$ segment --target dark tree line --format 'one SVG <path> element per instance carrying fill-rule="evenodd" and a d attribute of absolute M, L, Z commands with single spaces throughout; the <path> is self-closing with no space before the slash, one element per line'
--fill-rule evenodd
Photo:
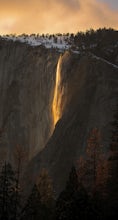
<path fill-rule="evenodd" d="M 23 152 L 19 151 L 19 146 L 17 149 L 17 164 L 16 169 L 12 168 L 11 164 L 4 162 L 0 174 L 0 220 L 40 220 L 86 220 L 91 219 L 102 220 L 113 219 L 117 217 L 118 201 L 118 105 L 114 114 L 114 118 L 112 124 L 112 134 L 110 142 L 110 149 L 109 154 L 107 158 L 104 154 L 104 148 L 102 144 L 102 137 L 101 133 L 98 128 L 93 128 L 90 132 L 87 139 L 86 150 L 85 157 L 80 157 L 79 161 L 77 161 L 76 168 L 73 166 L 70 172 L 65 188 L 55 200 L 53 189 L 52 179 L 50 178 L 46 169 L 42 169 L 37 180 L 36 184 L 33 186 L 28 198 L 24 200 L 21 189 L 20 185 L 21 165 L 21 158 L 23 158 Z"/>
<path fill-rule="evenodd" d="M 98 43 L 102 46 L 109 45 L 117 42 L 118 36 L 118 31 L 111 28 L 107 29 L 108 28 L 100 28 L 96 30 L 91 29 L 86 31 L 87 32 L 79 32 L 75 35 L 75 39 L 74 40 L 76 44 L 81 45 L 83 43 L 87 46 L 91 44 L 96 44 L 94 43 L 98 44 Z"/>
<path fill-rule="evenodd" d="M 110 155 L 108 160 L 109 168 L 109 178 L 108 185 L 109 193 L 107 202 L 108 204 L 108 211 L 111 218 L 113 218 L 117 215 L 118 209 L 118 103 L 114 111 L 114 119 L 112 123 L 112 132 L 110 148 Z"/>
<path fill-rule="evenodd" d="M 15 173 L 12 168 L 12 166 L 8 163 L 5 162 L 2 168 L 0 178 L 0 220 L 13 220 L 17 219 L 17 216 L 19 211 L 20 199 L 20 195 L 18 190 L 17 181 Z"/>
<path fill-rule="evenodd" d="M 14 171 L 10 163 L 4 163 L 1 169 L 0 178 L 0 220 L 24 220 L 28 218 L 30 220 L 39 220 L 37 219 L 47 220 L 47 219 L 51 220 L 53 215 L 54 203 L 52 184 L 50 177 L 48 175 L 47 171 L 44 169 L 41 171 L 38 179 L 36 184 L 34 185 L 28 198 L 24 203 L 25 198 L 23 196 L 22 191 L 20 185 L 20 178 L 19 178 L 21 173 L 20 168 L 20 161 L 18 161 L 18 165 L 17 170 Z M 23 203 L 24 205 L 21 204 Z"/>
<path fill-rule="evenodd" d="M 79 51 L 90 52 L 96 55 L 113 63 L 118 65 L 117 55 L 118 49 L 118 31 L 111 28 L 107 29 L 108 28 L 100 28 L 96 30 L 91 29 L 85 32 L 79 32 L 75 35 L 71 35 L 70 38 L 71 44 L 72 42 L 73 47 L 78 48 Z"/>

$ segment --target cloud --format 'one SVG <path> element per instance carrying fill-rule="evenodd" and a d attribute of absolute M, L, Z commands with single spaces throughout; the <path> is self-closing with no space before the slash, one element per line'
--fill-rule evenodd
<path fill-rule="evenodd" d="M 108 5 L 102 2 L 95 0 L 38 0 L 0 0 L 0 34 L 15 33 L 19 34 L 22 33 L 53 33 L 62 32 L 62 33 L 69 32 L 79 32 L 77 31 L 93 28 L 95 29 L 101 27 L 109 27 L 118 28 L 118 10 L 113 11 Z"/>

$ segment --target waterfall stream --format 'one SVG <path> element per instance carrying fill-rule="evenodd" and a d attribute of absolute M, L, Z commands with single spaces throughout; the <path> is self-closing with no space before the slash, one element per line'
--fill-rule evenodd
<path fill-rule="evenodd" d="M 60 118 L 61 116 L 61 86 L 60 88 L 61 84 L 60 86 L 61 79 L 60 66 L 62 58 L 62 56 L 60 55 L 57 66 L 56 75 L 55 86 L 54 91 L 54 95 L 52 107 L 53 117 L 53 121 L 54 127 L 55 125 Z"/>

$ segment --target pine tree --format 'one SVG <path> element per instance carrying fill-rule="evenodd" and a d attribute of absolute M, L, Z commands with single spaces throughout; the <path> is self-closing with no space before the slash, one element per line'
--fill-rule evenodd
<path fill-rule="evenodd" d="M 46 169 L 42 169 L 38 178 L 37 183 L 37 187 L 40 194 L 41 200 L 42 205 L 43 203 L 43 209 L 45 213 L 45 214 L 47 217 L 46 216 L 46 220 L 48 219 L 52 219 L 54 211 L 54 204 L 55 206 L 54 196 L 53 187 L 52 180 L 48 174 L 47 170 Z"/>
<path fill-rule="evenodd" d="M 19 214 L 19 213 L 21 206 L 20 208 L 21 198 L 21 189 L 20 182 L 22 181 L 20 181 L 22 173 L 22 168 L 23 170 L 25 163 L 23 162 L 26 162 L 26 153 L 24 149 L 19 145 L 17 144 L 15 148 L 14 154 L 15 168 L 16 169 L 15 173 L 16 177 L 15 190 L 14 198 L 15 202 L 14 213 L 14 220 L 16 220 Z"/>
<path fill-rule="evenodd" d="M 37 185 L 41 198 L 41 200 L 42 204 L 47 205 L 45 206 L 50 207 L 52 204 L 54 199 L 53 196 L 53 188 L 52 181 L 46 169 L 42 169 L 39 176 L 37 181 Z"/>
<path fill-rule="evenodd" d="M 88 196 L 83 186 L 79 184 L 78 179 L 77 173 L 75 167 L 72 167 L 66 186 L 65 190 L 63 191 L 62 192 L 57 200 L 56 205 L 56 219 L 66 220 L 81 219 L 85 219 L 86 214 L 86 210 L 88 202 Z"/>
<path fill-rule="evenodd" d="M 92 191 L 96 191 L 97 177 L 97 171 L 99 163 L 103 162 L 102 161 L 103 155 L 103 147 L 101 143 L 101 135 L 100 131 L 96 128 L 93 128 L 90 133 L 87 141 L 87 146 L 86 150 L 87 154 L 87 162 L 88 178 L 88 182 L 90 182 L 90 187 Z"/>
<path fill-rule="evenodd" d="M 33 186 L 35 187 L 33 187 L 30 195 L 23 210 L 22 209 L 21 217 L 22 215 L 21 220 L 27 220 L 25 219 L 32 220 L 37 220 L 41 219 L 42 215 L 42 209 L 43 207 L 41 203 L 41 198 L 38 190 L 36 185 Z"/>
<path fill-rule="evenodd" d="M 117 104 L 116 109 L 114 115 L 114 121 L 112 123 L 112 127 L 113 127 L 112 131 L 111 144 L 110 145 L 111 157 L 113 160 L 117 160 L 118 158 L 118 106 Z"/>
<path fill-rule="evenodd" d="M 77 162 L 77 170 L 78 180 L 86 189 L 87 187 L 87 178 L 86 180 L 87 174 L 87 162 L 81 155 L 79 159 Z"/>
<path fill-rule="evenodd" d="M 110 148 L 110 156 L 108 160 L 109 164 L 109 178 L 108 182 L 109 198 L 108 202 L 109 204 L 108 210 L 110 210 L 110 217 L 116 217 L 117 213 L 118 203 L 118 106 L 117 104 L 116 109 L 114 115 L 114 119 L 112 123 L 112 134 Z"/>
<path fill-rule="evenodd" d="M 96 192 L 99 193 L 99 194 L 103 200 L 107 198 L 108 192 L 107 185 L 109 177 L 108 166 L 108 160 L 105 158 L 104 158 L 98 163 L 97 168 L 96 183 Z"/>
<path fill-rule="evenodd" d="M 16 181 L 15 179 L 15 175 L 10 164 L 5 162 L 5 163 L 2 169 L 0 179 L 0 219 L 3 220 L 3 219 L 6 220 L 14 219 L 14 213 L 15 201 L 14 197 L 15 193 L 15 185 Z"/>

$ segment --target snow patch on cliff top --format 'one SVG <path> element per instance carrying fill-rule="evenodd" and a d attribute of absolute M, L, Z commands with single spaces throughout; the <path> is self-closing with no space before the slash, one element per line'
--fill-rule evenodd
<path fill-rule="evenodd" d="M 56 48 L 61 50 L 65 50 L 70 48 L 71 46 L 71 44 L 69 44 L 69 37 L 66 35 L 51 35 L 53 36 L 45 35 L 37 35 L 33 34 L 31 35 L 27 35 L 23 34 L 23 35 L 16 36 L 12 35 L 8 35 L 2 36 L 2 38 L 7 40 L 11 40 L 15 42 L 17 41 L 19 42 L 26 43 L 32 46 L 38 46 L 42 45 L 46 47 L 47 48 Z"/>

